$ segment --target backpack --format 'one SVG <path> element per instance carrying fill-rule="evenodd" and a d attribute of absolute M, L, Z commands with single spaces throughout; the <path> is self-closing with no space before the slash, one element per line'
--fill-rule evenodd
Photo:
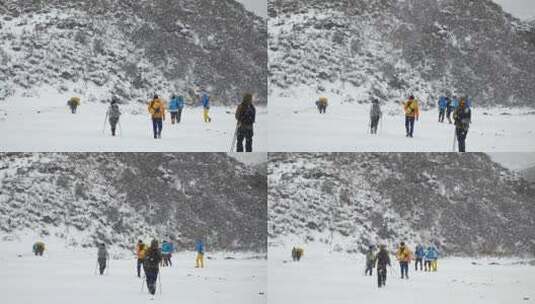
<path fill-rule="evenodd" d="M 160 114 L 161 110 L 161 103 L 158 103 L 158 107 L 156 108 L 155 109 L 154 105 L 156 102 L 156 100 L 153 100 L 151 103 L 151 107 L 154 111 L 155 114 Z"/>
<path fill-rule="evenodd" d="M 255 110 L 253 106 L 252 105 L 248 105 L 246 109 L 242 111 L 241 115 L 240 116 L 240 122 L 245 125 L 252 125 L 255 121 Z"/>
<path fill-rule="evenodd" d="M 119 118 L 121 114 L 119 108 L 117 104 L 112 104 L 110 107 L 110 109 L 109 114 L 110 118 Z"/>
<path fill-rule="evenodd" d="M 372 105 L 372 109 L 371 111 L 372 115 L 370 116 L 375 117 L 381 116 L 380 115 L 380 111 L 381 113 L 380 109 L 379 104 L 374 104 Z"/>

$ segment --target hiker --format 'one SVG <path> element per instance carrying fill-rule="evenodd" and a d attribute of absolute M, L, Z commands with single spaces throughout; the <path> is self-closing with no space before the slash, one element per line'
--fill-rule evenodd
<path fill-rule="evenodd" d="M 33 252 L 34 252 L 35 256 L 42 256 L 45 250 L 45 243 L 41 241 L 35 242 L 32 248 Z"/>
<path fill-rule="evenodd" d="M 377 267 L 378 287 L 380 288 L 385 286 L 387 275 L 387 265 L 390 266 L 391 264 L 389 254 L 387 250 L 385 245 L 380 245 L 380 249 L 375 259 L 377 263 Z"/>
<path fill-rule="evenodd" d="M 412 138 L 414 130 L 415 120 L 418 120 L 419 116 L 419 110 L 418 103 L 415 99 L 413 95 L 409 96 L 409 100 L 404 103 L 405 121 L 406 133 L 406 137 L 408 137 Z"/>
<path fill-rule="evenodd" d="M 237 132 L 237 152 L 244 152 L 243 142 L 245 138 L 245 152 L 252 152 L 253 136 L 254 135 L 253 128 L 253 124 L 255 123 L 256 115 L 256 110 L 252 102 L 253 98 L 252 94 L 248 93 L 243 96 L 243 100 L 236 110 L 235 117 L 238 121 Z"/>
<path fill-rule="evenodd" d="M 106 114 L 108 118 L 111 129 L 112 136 L 116 136 L 116 127 L 119 121 L 121 114 L 118 103 L 118 98 L 114 96 L 113 95 L 111 103 L 108 109 Z"/>
<path fill-rule="evenodd" d="M 409 265 L 411 261 L 412 257 L 412 254 L 408 247 L 406 246 L 404 242 L 401 242 L 399 247 L 396 253 L 396 256 L 399 262 L 401 271 L 401 279 L 405 278 L 408 279 L 409 277 L 408 275 L 409 271 Z"/>
<path fill-rule="evenodd" d="M 159 269 L 159 265 L 162 259 L 162 257 L 159 246 L 158 241 L 154 239 L 151 243 L 150 247 L 146 250 L 143 262 L 143 267 L 145 274 L 147 286 L 150 294 L 153 295 L 156 293 L 156 284 L 158 277 Z"/>
<path fill-rule="evenodd" d="M 418 271 L 418 265 L 420 265 L 420 271 L 424 270 L 423 269 L 423 260 L 425 256 L 425 251 L 424 247 L 420 244 L 416 246 L 415 251 L 415 257 L 416 255 L 415 262 L 415 271 Z"/>
<path fill-rule="evenodd" d="M 365 275 L 367 276 L 369 271 L 369 275 L 372 276 L 373 268 L 375 267 L 376 259 L 376 258 L 374 250 L 374 246 L 369 246 L 369 249 L 367 253 L 366 254 L 366 266 Z"/>
<path fill-rule="evenodd" d="M 209 115 L 210 103 L 210 99 L 207 93 L 205 92 L 201 93 L 200 102 L 203 108 L 203 119 L 205 123 L 210 123 L 211 121 L 211 119 Z"/>
<path fill-rule="evenodd" d="M 163 264 L 161 265 L 166 266 L 172 266 L 171 258 L 173 250 L 173 244 L 167 241 L 163 241 L 161 248 L 161 249 L 163 260 L 162 259 Z"/>
<path fill-rule="evenodd" d="M 196 246 L 195 246 L 197 254 L 196 259 L 196 268 L 204 268 L 204 250 L 205 250 L 203 241 L 199 239 L 196 242 Z"/>
<path fill-rule="evenodd" d="M 293 246 L 291 254 L 292 258 L 292 259 L 295 263 L 297 260 L 297 249 L 298 248 L 294 247 Z"/>
<path fill-rule="evenodd" d="M 378 99 L 374 99 L 371 106 L 370 113 L 370 130 L 371 134 L 377 134 L 378 124 L 379 126 L 379 121 L 382 117 L 382 112 L 379 104 L 379 100 Z"/>
<path fill-rule="evenodd" d="M 154 95 L 153 99 L 149 102 L 148 110 L 151 116 L 153 124 L 154 139 L 158 139 L 161 138 L 161 134 L 163 126 L 163 122 L 165 119 L 165 107 L 164 102 L 160 99 L 158 95 Z"/>
<path fill-rule="evenodd" d="M 447 103 L 447 117 L 450 125 L 451 123 L 452 125 L 451 115 L 455 110 L 458 105 L 458 101 L 456 96 L 453 96 L 451 100 Z"/>
<path fill-rule="evenodd" d="M 438 121 L 441 123 L 445 122 L 444 121 L 445 116 L 448 103 L 448 97 L 442 96 L 439 99 L 438 105 L 439 111 L 439 116 Z"/>
<path fill-rule="evenodd" d="M 459 152 L 466 152 L 466 139 L 471 121 L 471 112 L 470 108 L 466 104 L 464 97 L 460 102 L 459 107 L 454 111 L 453 118 L 455 123 L 455 127 L 456 137 L 458 142 Z"/>
<path fill-rule="evenodd" d="M 425 255 L 425 267 L 424 267 L 426 272 L 430 272 L 431 271 L 436 272 L 438 268 L 438 259 L 439 253 L 437 249 L 432 245 L 427 248 Z"/>
<path fill-rule="evenodd" d="M 100 275 L 103 275 L 106 267 L 107 260 L 109 259 L 109 255 L 104 243 L 103 243 L 99 245 L 99 246 L 97 254 L 97 260 L 99 265 L 99 269 Z"/>
<path fill-rule="evenodd" d="M 171 121 L 174 126 L 175 123 L 179 124 L 181 121 L 181 116 L 184 105 L 184 99 L 182 95 L 179 96 L 173 95 L 169 104 L 169 109 L 168 109 L 171 115 Z"/>
<path fill-rule="evenodd" d="M 68 100 L 67 105 L 70 107 L 72 114 L 76 114 L 77 107 L 80 105 L 80 98 L 78 97 L 72 97 Z"/>
<path fill-rule="evenodd" d="M 141 268 L 145 256 L 146 246 L 142 241 L 143 240 L 138 240 L 138 242 L 136 246 L 137 267 L 137 276 L 140 277 L 141 277 L 140 272 L 141 272 Z"/>
<path fill-rule="evenodd" d="M 316 103 L 316 105 L 318 109 L 320 114 L 324 113 L 325 115 L 328 104 L 328 100 L 327 97 L 323 96 L 322 95 Z"/>
<path fill-rule="evenodd" d="M 304 254 L 304 249 L 300 247 L 297 247 L 296 250 L 296 260 L 298 263 L 303 256 Z"/>

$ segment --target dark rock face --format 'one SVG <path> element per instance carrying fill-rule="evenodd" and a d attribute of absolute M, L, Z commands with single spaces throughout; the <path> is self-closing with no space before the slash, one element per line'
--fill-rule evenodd
<path fill-rule="evenodd" d="M 156 0 L 150 1 L 124 0 L 75 1 L 55 0 L 51 1 L 17 0 L 8 0 L 0 3 L 0 10 L 5 17 L 0 22 L 0 40 L 2 44 L 0 51 L 0 80 L 9 85 L 0 89 L 0 99 L 13 95 L 18 90 L 48 85 L 59 88 L 63 83 L 82 94 L 94 85 L 109 96 L 113 93 L 128 101 L 143 101 L 155 91 L 163 95 L 174 93 L 186 95 L 188 103 L 197 104 L 195 93 L 204 86 L 211 94 L 215 104 L 236 104 L 240 93 L 251 92 L 256 94 L 258 103 L 263 104 L 267 103 L 267 29 L 265 20 L 246 11 L 242 5 L 233 0 L 209 1 L 193 1 L 189 0 L 173 1 Z M 104 96 L 93 96 L 94 101 Z"/>
<path fill-rule="evenodd" d="M 459 155 L 451 154 L 399 153 L 377 154 L 278 154 L 271 154 L 268 172 L 269 192 L 268 196 L 269 216 L 268 232 L 271 239 L 294 237 L 329 244 L 336 248 L 350 252 L 363 252 L 368 245 L 382 243 L 395 244 L 405 240 L 413 247 L 419 242 L 426 244 L 433 243 L 438 244 L 444 253 L 466 255 L 486 254 L 495 255 L 535 255 L 534 236 L 535 228 L 535 187 L 524 179 L 495 163 L 485 154 L 473 154 Z"/>
<path fill-rule="evenodd" d="M 533 23 L 520 21 L 507 14 L 491 0 L 472 1 L 456 0 L 416 0 L 402 1 L 392 0 L 320 1 L 310 0 L 302 1 L 276 0 L 269 3 L 269 21 L 270 82 L 273 89 L 286 89 L 303 84 L 315 89 L 328 83 L 342 83 L 343 90 L 354 91 L 356 87 L 366 88 L 369 94 L 389 100 L 398 99 L 400 92 L 411 92 L 435 103 L 438 96 L 447 92 L 471 96 L 479 105 L 534 106 L 535 95 L 535 30 Z"/>
<path fill-rule="evenodd" d="M 93 246 L 97 241 L 129 248 L 141 237 L 146 239 L 155 237 L 161 239 L 172 238 L 177 244 L 179 249 L 193 249 L 194 239 L 203 238 L 212 249 L 265 251 L 267 234 L 266 176 L 253 168 L 246 167 L 225 154 L 205 153 L 187 153 L 171 154 L 149 153 L 85 154 L 0 154 L 0 174 L 2 182 L 0 189 L 0 231 L 4 233 L 17 233 L 24 229 L 29 229 L 45 235 L 54 234 L 80 246 Z"/>

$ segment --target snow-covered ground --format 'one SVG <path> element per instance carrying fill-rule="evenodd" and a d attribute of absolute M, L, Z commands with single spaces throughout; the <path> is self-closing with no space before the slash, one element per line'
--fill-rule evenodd
<path fill-rule="evenodd" d="M 105 115 L 108 105 L 99 103 L 86 103 L 84 97 L 76 115 L 71 114 L 66 102 L 73 94 L 44 93 L 39 97 L 25 98 L 19 96 L 0 103 L 0 151 L 17 152 L 164 152 L 229 152 L 236 125 L 234 116 L 235 108 L 213 106 L 210 111 L 212 122 L 208 124 L 202 121 L 202 108 L 198 107 L 185 109 L 182 114 L 182 123 L 172 126 L 169 114 L 164 124 L 161 140 L 154 140 L 152 133 L 152 122 L 144 105 L 129 105 L 122 108 L 123 114 L 120 121 L 123 134 L 112 138 L 108 123 L 103 134 Z M 267 108 L 257 107 L 257 121 L 255 125 L 255 135 L 253 141 L 253 151 L 267 151 Z"/>
<path fill-rule="evenodd" d="M 2 302 L 22 304 L 41 303 L 67 304 L 76 303 L 148 303 L 152 297 L 148 295 L 146 286 L 141 292 L 142 280 L 136 277 L 136 262 L 133 255 L 113 254 L 108 273 L 103 276 L 95 275 L 96 251 L 81 249 L 68 249 L 58 243 L 47 244 L 49 248 L 43 257 L 34 257 L 31 252 L 32 243 L 10 242 L 1 242 L 0 262 L 3 266 L 0 275 L 0 292 L 2 296 Z M 157 292 L 154 301 L 160 303 L 266 303 L 265 293 L 267 281 L 266 259 L 251 258 L 253 255 L 223 253 L 207 254 L 211 259 L 205 260 L 205 269 L 194 269 L 195 256 L 193 252 L 176 254 L 173 258 L 174 266 L 161 270 L 161 282 L 162 292 Z"/>
<path fill-rule="evenodd" d="M 318 98 L 318 94 L 307 94 L 305 89 L 300 97 L 279 97 L 273 93 L 269 100 L 269 151 L 298 152 L 449 152 L 453 151 L 454 126 L 447 123 L 438 123 L 438 113 L 436 109 L 422 112 L 419 120 L 415 124 L 414 138 L 405 137 L 405 121 L 401 106 L 383 106 L 384 119 L 378 135 L 369 135 L 369 104 L 344 103 L 342 97 L 327 95 L 330 103 L 326 114 L 319 114 L 314 103 Z M 535 152 L 535 114 L 532 110 L 522 109 L 509 110 L 503 109 L 482 109 L 475 107 L 472 113 L 472 124 L 467 139 L 467 152 Z"/>
<path fill-rule="evenodd" d="M 300 262 L 292 262 L 290 256 L 290 248 L 270 247 L 268 265 L 268 287 L 269 303 L 275 304 L 286 303 L 305 303 L 309 304 L 320 303 L 364 303 L 371 304 L 376 303 L 433 304 L 478 304 L 535 303 L 535 289 L 533 288 L 535 280 L 535 266 L 514 264 L 520 260 L 508 259 L 448 258 L 439 260 L 439 272 L 414 272 L 414 264 L 410 265 L 409 280 L 400 280 L 398 264 L 394 261 L 387 277 L 386 288 L 381 289 L 377 288 L 377 279 L 374 272 L 374 277 L 364 276 L 364 257 L 345 255 L 304 247 L 304 256 Z M 494 261 L 500 265 L 491 265 Z M 471 263 L 476 261 L 477 265 Z"/>

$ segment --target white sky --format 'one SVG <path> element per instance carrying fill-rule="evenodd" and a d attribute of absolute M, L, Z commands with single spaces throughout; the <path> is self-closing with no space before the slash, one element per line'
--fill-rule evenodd
<path fill-rule="evenodd" d="M 248 10 L 254 13 L 259 16 L 264 17 L 262 18 L 267 18 L 267 1 L 269 0 L 237 0 L 237 1 L 242 3 L 245 7 Z"/>
<path fill-rule="evenodd" d="M 535 165 L 535 153 L 509 153 L 506 152 L 502 153 L 488 153 L 494 161 L 503 165 L 503 166 L 512 170 L 519 170 L 527 168 L 531 166 Z"/>
<path fill-rule="evenodd" d="M 504 10 L 505 11 L 520 19 L 530 19 L 535 18 L 535 0 L 494 0 L 497 4 L 501 5 Z"/>

